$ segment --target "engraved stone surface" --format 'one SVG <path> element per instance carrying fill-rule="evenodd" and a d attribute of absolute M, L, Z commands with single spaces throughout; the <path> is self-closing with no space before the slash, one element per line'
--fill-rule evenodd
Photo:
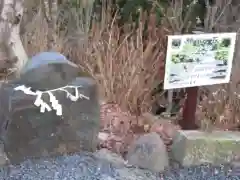
<path fill-rule="evenodd" d="M 11 162 L 16 162 L 27 157 L 35 157 L 52 155 L 82 151 L 82 150 L 91 151 L 95 151 L 97 144 L 97 136 L 99 129 L 99 110 L 98 99 L 96 90 L 96 86 L 92 80 L 88 78 L 78 78 L 68 85 L 81 85 L 78 92 L 90 98 L 88 99 L 81 98 L 75 102 L 73 102 L 66 97 L 66 92 L 56 91 L 54 94 L 56 98 L 62 106 L 63 110 L 63 116 L 57 116 L 55 111 L 41 113 L 39 107 L 34 106 L 35 97 L 27 95 L 20 91 L 14 91 L 11 83 L 3 85 L 0 92 L 1 96 L 8 97 L 8 104 L 6 99 L 4 103 L 5 111 L 4 116 L 7 117 L 2 124 L 3 129 L 8 130 L 4 133 L 2 133 L 2 139 L 5 145 L 5 150 Z M 47 103 L 48 101 L 47 94 L 43 98 Z"/>
<path fill-rule="evenodd" d="M 48 73 L 52 78 L 53 82 L 47 80 L 47 76 L 42 77 L 34 76 L 35 82 L 31 80 L 31 75 L 41 73 L 36 69 L 41 68 L 48 68 L 48 62 L 44 62 L 47 63 L 33 68 L 30 63 L 28 69 L 34 68 L 32 72 L 25 71 L 30 77 L 23 75 L 23 79 L 16 79 L 2 84 L 0 91 L 0 119 L 0 139 L 4 144 L 4 149 L 11 163 L 17 163 L 29 157 L 39 157 L 78 152 L 83 151 L 87 151 L 91 152 L 96 150 L 97 144 L 97 139 L 100 126 L 100 112 L 98 99 L 97 86 L 91 78 L 83 77 L 68 76 L 60 77 L 55 81 L 56 72 Z M 53 62 L 63 68 L 59 69 L 65 69 L 65 63 Z M 33 89 L 30 85 L 34 85 Z"/>

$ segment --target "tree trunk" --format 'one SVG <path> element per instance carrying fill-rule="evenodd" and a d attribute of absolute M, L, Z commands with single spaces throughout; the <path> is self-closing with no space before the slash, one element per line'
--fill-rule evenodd
<path fill-rule="evenodd" d="M 58 0 L 41 0 L 41 9 L 43 16 L 44 16 L 48 26 L 48 30 L 47 45 L 48 50 L 52 50 L 54 47 L 56 42 L 57 30 L 57 23 L 58 5 Z"/>
<path fill-rule="evenodd" d="M 23 8 L 24 10 L 23 4 L 24 0 L 1 0 L 0 5 L 0 27 L 1 31 L 0 32 L 0 59 L 2 62 L 4 61 L 8 61 L 8 62 L 16 58 L 16 61 L 14 67 L 15 67 L 14 71 L 17 76 L 19 75 L 21 70 L 27 61 L 28 57 L 23 46 L 20 36 L 20 24 L 22 19 L 23 13 Z"/>

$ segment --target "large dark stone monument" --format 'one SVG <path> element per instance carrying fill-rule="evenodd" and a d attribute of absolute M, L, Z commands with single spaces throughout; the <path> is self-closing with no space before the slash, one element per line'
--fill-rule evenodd
<path fill-rule="evenodd" d="M 97 87 L 95 83 L 91 78 L 85 77 L 78 77 L 79 70 L 76 65 L 67 60 L 63 55 L 53 52 L 43 52 L 30 59 L 19 78 L 15 79 L 3 84 L 0 90 L 0 95 L 1 117 L 0 121 L 1 129 L 1 139 L 4 144 L 4 149 L 11 163 L 17 163 L 27 158 L 57 155 L 85 151 L 95 151 L 97 144 L 97 137 L 100 125 L 99 119 L 100 115 L 99 105 L 97 93 Z"/>

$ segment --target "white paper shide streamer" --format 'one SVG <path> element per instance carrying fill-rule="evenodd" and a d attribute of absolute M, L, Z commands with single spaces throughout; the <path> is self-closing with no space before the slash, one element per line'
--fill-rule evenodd
<path fill-rule="evenodd" d="M 28 95 L 31 95 L 36 96 L 36 99 L 34 103 L 35 106 L 40 107 L 40 112 L 43 113 L 47 110 L 48 111 L 50 111 L 55 110 L 57 116 L 61 116 L 62 114 L 62 106 L 58 101 L 54 95 L 53 92 L 58 91 L 62 91 L 66 93 L 66 97 L 70 99 L 72 101 L 76 101 L 79 99 L 84 99 L 82 98 L 89 100 L 89 97 L 86 96 L 80 93 L 79 94 L 78 88 L 82 86 L 66 86 L 59 88 L 46 91 L 39 91 L 39 90 L 35 92 L 31 91 L 31 88 L 24 85 L 17 86 L 19 87 L 14 88 L 14 90 L 19 91 L 21 91 Z M 51 103 L 51 105 L 47 104 L 42 98 L 43 94 L 47 94 L 49 95 L 49 99 Z M 70 93 L 66 90 L 70 88 L 75 90 L 75 94 L 74 95 Z"/>

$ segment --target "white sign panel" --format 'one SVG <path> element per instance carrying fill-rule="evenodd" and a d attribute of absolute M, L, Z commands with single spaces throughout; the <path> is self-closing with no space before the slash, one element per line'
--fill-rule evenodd
<path fill-rule="evenodd" d="M 189 87 L 209 85 L 225 83 L 229 83 L 230 79 L 233 57 L 235 45 L 236 37 L 236 33 L 217 33 L 213 34 L 181 35 L 168 36 L 168 43 L 166 61 L 165 70 L 164 89 L 172 89 Z"/>

